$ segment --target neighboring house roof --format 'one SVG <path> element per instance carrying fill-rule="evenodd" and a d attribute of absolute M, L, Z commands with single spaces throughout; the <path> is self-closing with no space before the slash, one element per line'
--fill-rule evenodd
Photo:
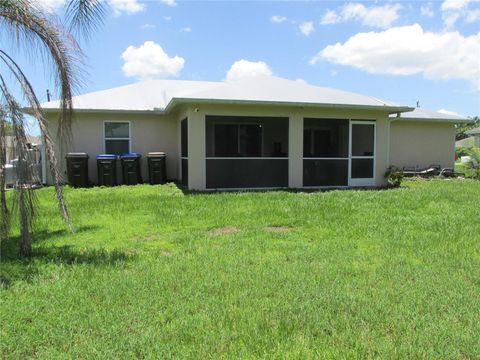
<path fill-rule="evenodd" d="M 471 129 L 465 132 L 468 135 L 480 135 L 480 127 L 472 129 Z"/>
<path fill-rule="evenodd" d="M 392 120 L 396 119 L 400 120 L 411 121 L 437 121 L 441 122 L 462 123 L 468 123 L 472 122 L 472 119 L 467 118 L 460 116 L 433 111 L 421 108 L 415 108 L 413 111 L 401 113 L 399 116 L 391 115 Z"/>
<path fill-rule="evenodd" d="M 215 82 L 172 80 L 150 80 L 106 90 L 73 97 L 74 109 L 82 111 L 148 111 L 167 112 L 176 105 L 182 103 L 260 103 L 308 106 L 381 108 L 391 113 L 395 113 L 412 110 L 412 108 L 387 102 L 368 96 L 329 88 L 314 86 L 301 81 L 296 81 L 270 76 L 265 76 L 229 82 Z M 44 109 L 57 111 L 60 105 L 57 100 L 42 104 Z"/>
<path fill-rule="evenodd" d="M 472 137 L 467 137 L 467 138 L 460 140 L 459 140 L 455 142 L 455 146 L 456 148 L 461 147 L 473 147 L 475 144 L 475 139 Z"/>

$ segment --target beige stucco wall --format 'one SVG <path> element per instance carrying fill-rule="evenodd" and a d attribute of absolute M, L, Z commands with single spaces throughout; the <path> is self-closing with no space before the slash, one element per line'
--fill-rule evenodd
<path fill-rule="evenodd" d="M 131 151 L 142 154 L 141 164 L 142 178 L 148 181 L 148 173 L 146 156 L 148 152 L 161 151 L 167 153 L 167 178 L 174 180 L 179 179 L 178 161 L 179 153 L 177 137 L 177 128 L 178 124 L 176 114 L 168 117 L 152 114 L 125 114 L 103 113 L 76 113 L 72 126 L 73 138 L 62 152 L 85 152 L 90 155 L 89 164 L 89 177 L 95 184 L 97 180 L 97 172 L 95 156 L 104 153 L 104 121 L 130 121 Z M 49 116 L 50 130 L 56 144 L 60 144 L 56 136 L 57 126 L 56 116 Z M 65 174 L 65 162 L 58 146 L 56 150 L 59 155 L 61 162 L 62 173 Z"/>
<path fill-rule="evenodd" d="M 379 111 L 343 109 L 320 109 L 296 107 L 249 105 L 229 105 L 193 104 L 186 112 L 189 123 L 188 133 L 189 153 L 189 188 L 197 190 L 206 190 L 205 133 L 205 119 L 206 115 L 260 116 L 289 117 L 289 187 L 298 188 L 302 186 L 303 182 L 303 121 L 305 117 L 360 120 L 376 120 L 376 146 L 375 179 L 374 185 L 380 186 L 385 184 L 384 173 L 389 164 L 388 158 L 389 146 L 389 122 L 387 113 Z"/>
<path fill-rule="evenodd" d="M 391 122 L 390 155 L 390 163 L 400 167 L 409 166 L 426 167 L 430 165 L 440 165 L 443 167 L 454 167 L 455 141 L 455 129 L 452 123 L 431 122 L 397 121 Z"/>
<path fill-rule="evenodd" d="M 389 159 L 390 139 L 389 133 L 390 127 L 387 113 L 379 111 L 343 109 L 320 109 L 297 107 L 249 105 L 219 105 L 193 104 L 181 108 L 167 117 L 154 114 L 77 113 L 72 129 L 74 136 L 66 151 L 79 152 L 85 152 L 90 155 L 89 168 L 90 181 L 97 182 L 97 176 L 95 154 L 104 153 L 103 125 L 105 121 L 130 121 L 131 131 L 131 142 L 132 152 L 142 153 L 142 177 L 147 180 L 147 165 L 145 155 L 152 151 L 165 151 L 167 155 L 167 175 L 169 179 L 181 180 L 180 153 L 180 121 L 188 117 L 189 174 L 188 181 L 189 189 L 206 190 L 206 150 L 205 117 L 209 115 L 258 116 L 285 117 L 289 118 L 289 188 L 300 188 L 303 184 L 303 121 L 305 117 L 332 119 L 375 120 L 376 128 L 376 147 L 375 178 L 374 185 L 380 186 L 385 184 L 383 174 L 390 163 Z M 51 118 L 51 133 L 56 134 L 55 120 Z"/>

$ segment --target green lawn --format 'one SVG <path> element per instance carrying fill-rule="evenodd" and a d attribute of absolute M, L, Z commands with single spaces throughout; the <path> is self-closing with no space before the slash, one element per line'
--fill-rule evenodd
<path fill-rule="evenodd" d="M 13 243 L 2 243 L 0 306 L 0 358 L 193 358 L 403 358 L 480 358 L 480 182 L 468 180 L 407 181 L 401 189 L 377 191 L 340 191 L 305 193 L 273 192 L 201 194 L 184 194 L 173 185 L 66 190 L 77 231 L 74 235 L 66 232 L 59 218 L 51 188 L 38 191 L 41 208 L 35 243 L 35 256 L 26 262 L 18 259 Z"/>

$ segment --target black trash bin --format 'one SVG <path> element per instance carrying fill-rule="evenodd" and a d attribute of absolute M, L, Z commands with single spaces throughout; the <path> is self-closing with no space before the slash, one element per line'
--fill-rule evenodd
<path fill-rule="evenodd" d="M 167 182 L 166 173 L 166 154 L 163 152 L 150 152 L 147 156 L 148 165 L 149 183 L 153 185 L 156 184 L 164 184 Z"/>
<path fill-rule="evenodd" d="M 135 185 L 141 183 L 140 162 L 141 155 L 136 153 L 129 153 L 121 156 L 123 184 L 128 185 Z"/>
<path fill-rule="evenodd" d="M 96 156 L 97 161 L 98 179 L 98 185 L 103 186 L 115 186 L 117 183 L 116 167 L 117 157 L 116 155 L 108 154 L 101 154 Z"/>
<path fill-rule="evenodd" d="M 76 187 L 86 187 L 89 185 L 88 174 L 88 162 L 89 156 L 85 153 L 67 153 L 66 157 L 67 167 L 67 172 L 68 182 L 71 186 Z"/>

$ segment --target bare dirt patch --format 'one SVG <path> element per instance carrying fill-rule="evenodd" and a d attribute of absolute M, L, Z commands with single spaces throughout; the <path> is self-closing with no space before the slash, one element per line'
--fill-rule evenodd
<path fill-rule="evenodd" d="M 159 235 L 146 235 L 141 237 L 135 238 L 135 240 L 140 241 L 154 241 L 159 239 Z"/>
<path fill-rule="evenodd" d="M 291 231 L 291 228 L 287 226 L 267 226 L 266 228 L 265 226 L 265 231 L 273 233 L 287 233 Z"/>
<path fill-rule="evenodd" d="M 234 234 L 238 232 L 240 230 L 236 227 L 227 226 L 227 227 L 216 228 L 209 231 L 209 235 L 212 236 L 218 236 Z"/>

